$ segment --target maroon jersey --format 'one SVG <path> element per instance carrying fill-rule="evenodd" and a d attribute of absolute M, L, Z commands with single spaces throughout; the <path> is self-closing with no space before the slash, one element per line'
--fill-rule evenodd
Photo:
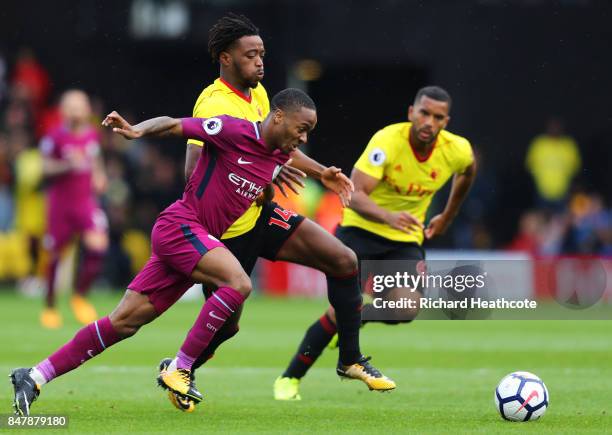
<path fill-rule="evenodd" d="M 182 118 L 183 135 L 188 138 L 204 141 L 206 144 L 185 189 L 183 197 L 165 210 L 159 217 L 175 217 L 198 220 L 214 237 L 219 238 L 235 220 L 243 214 L 263 190 L 270 183 L 290 156 L 277 149 L 270 151 L 261 137 L 260 124 L 224 115 L 212 118 Z"/>
<path fill-rule="evenodd" d="M 92 171 L 96 157 L 100 151 L 98 133 L 94 128 L 89 127 L 78 133 L 73 133 L 64 126 L 53 131 L 41 141 L 40 148 L 43 156 L 61 160 L 76 159 L 81 163 L 80 168 L 51 178 L 48 187 L 49 207 L 63 209 L 70 209 L 76 206 L 81 207 L 96 203 L 95 194 L 92 183 Z"/>

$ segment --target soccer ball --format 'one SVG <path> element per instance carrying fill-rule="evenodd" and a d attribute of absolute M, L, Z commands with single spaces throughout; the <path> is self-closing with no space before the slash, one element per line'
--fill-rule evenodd
<path fill-rule="evenodd" d="M 494 398 L 495 404 L 502 418 L 512 421 L 527 421 L 536 420 L 544 414 L 549 404 L 549 396 L 547 388 L 541 379 L 537 376 L 529 372 L 521 371 L 517 371 L 505 376 L 500 382 L 495 391 Z"/>

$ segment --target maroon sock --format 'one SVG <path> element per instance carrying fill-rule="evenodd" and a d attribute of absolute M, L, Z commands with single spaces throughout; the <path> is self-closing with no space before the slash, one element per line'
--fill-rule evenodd
<path fill-rule="evenodd" d="M 195 323 L 189 332 L 177 355 L 177 368 L 181 368 L 190 369 L 195 361 L 203 352 L 212 340 L 215 335 L 222 327 L 228 318 L 239 309 L 245 299 L 243 295 L 234 289 L 227 287 L 221 287 L 208 298 L 203 307 Z"/>
<path fill-rule="evenodd" d="M 192 370 L 196 370 L 208 361 L 214 356 L 215 352 L 221 344 L 235 336 L 239 331 L 239 327 L 237 323 L 228 324 L 226 323 L 215 335 L 209 344 L 205 349 L 203 353 L 195 360 L 192 366 Z"/>
<path fill-rule="evenodd" d="M 68 372 L 74 369 L 116 343 L 121 340 L 114 329 L 108 317 L 105 317 L 86 326 L 77 332 L 71 341 L 67 343 L 46 359 L 35 367 L 45 376 L 48 382 L 56 377 Z"/>
<path fill-rule="evenodd" d="M 55 307 L 55 283 L 59 260 L 58 258 L 52 258 L 49 263 L 46 276 L 47 284 L 46 303 L 47 307 Z"/>
<path fill-rule="evenodd" d="M 93 282 L 100 272 L 102 267 L 104 256 L 104 252 L 87 249 L 83 249 L 83 256 L 79 268 L 76 285 L 76 291 L 80 296 L 85 296 L 89 290 Z"/>

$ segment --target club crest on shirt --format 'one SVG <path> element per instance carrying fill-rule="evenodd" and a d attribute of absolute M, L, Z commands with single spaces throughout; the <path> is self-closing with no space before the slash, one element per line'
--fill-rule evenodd
<path fill-rule="evenodd" d="M 221 119 L 214 117 L 213 118 L 209 118 L 204 120 L 203 119 L 202 126 L 205 132 L 209 135 L 215 135 L 219 133 L 221 131 L 222 127 L 222 123 Z"/>
<path fill-rule="evenodd" d="M 369 160 L 371 164 L 375 166 L 379 166 L 383 164 L 384 163 L 386 159 L 386 155 L 384 151 L 379 148 L 375 148 L 370 152 L 369 156 Z"/>

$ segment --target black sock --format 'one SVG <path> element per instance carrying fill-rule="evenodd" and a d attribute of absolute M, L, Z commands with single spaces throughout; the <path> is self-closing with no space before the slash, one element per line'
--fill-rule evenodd
<path fill-rule="evenodd" d="M 358 272 L 353 275 L 342 278 L 338 278 L 327 276 L 328 292 L 328 298 L 336 313 L 337 326 L 339 338 L 339 355 L 341 363 L 345 365 L 351 365 L 357 362 L 361 357 L 361 353 L 359 343 L 359 331 L 361 324 L 361 312 L 362 297 L 359 286 Z"/>
<path fill-rule="evenodd" d="M 295 354 L 286 370 L 283 374 L 283 377 L 298 378 L 302 378 L 308 370 L 321 354 L 336 332 L 336 327 L 326 313 L 321 318 L 316 321 L 310 326 L 298 348 L 297 354 Z"/>
<path fill-rule="evenodd" d="M 376 323 L 381 323 L 389 325 L 395 325 L 412 322 L 415 319 L 411 313 L 405 313 L 400 310 L 389 309 L 385 310 L 377 309 L 370 303 L 364 305 L 361 312 L 362 316 L 362 326 L 369 322 Z"/>
<path fill-rule="evenodd" d="M 203 365 L 207 361 L 213 357 L 216 350 L 222 343 L 228 340 L 238 333 L 239 329 L 239 325 L 235 323 L 231 323 L 223 326 L 214 336 L 209 344 L 199 357 L 195 360 L 192 366 L 192 371 L 194 371 Z"/>

